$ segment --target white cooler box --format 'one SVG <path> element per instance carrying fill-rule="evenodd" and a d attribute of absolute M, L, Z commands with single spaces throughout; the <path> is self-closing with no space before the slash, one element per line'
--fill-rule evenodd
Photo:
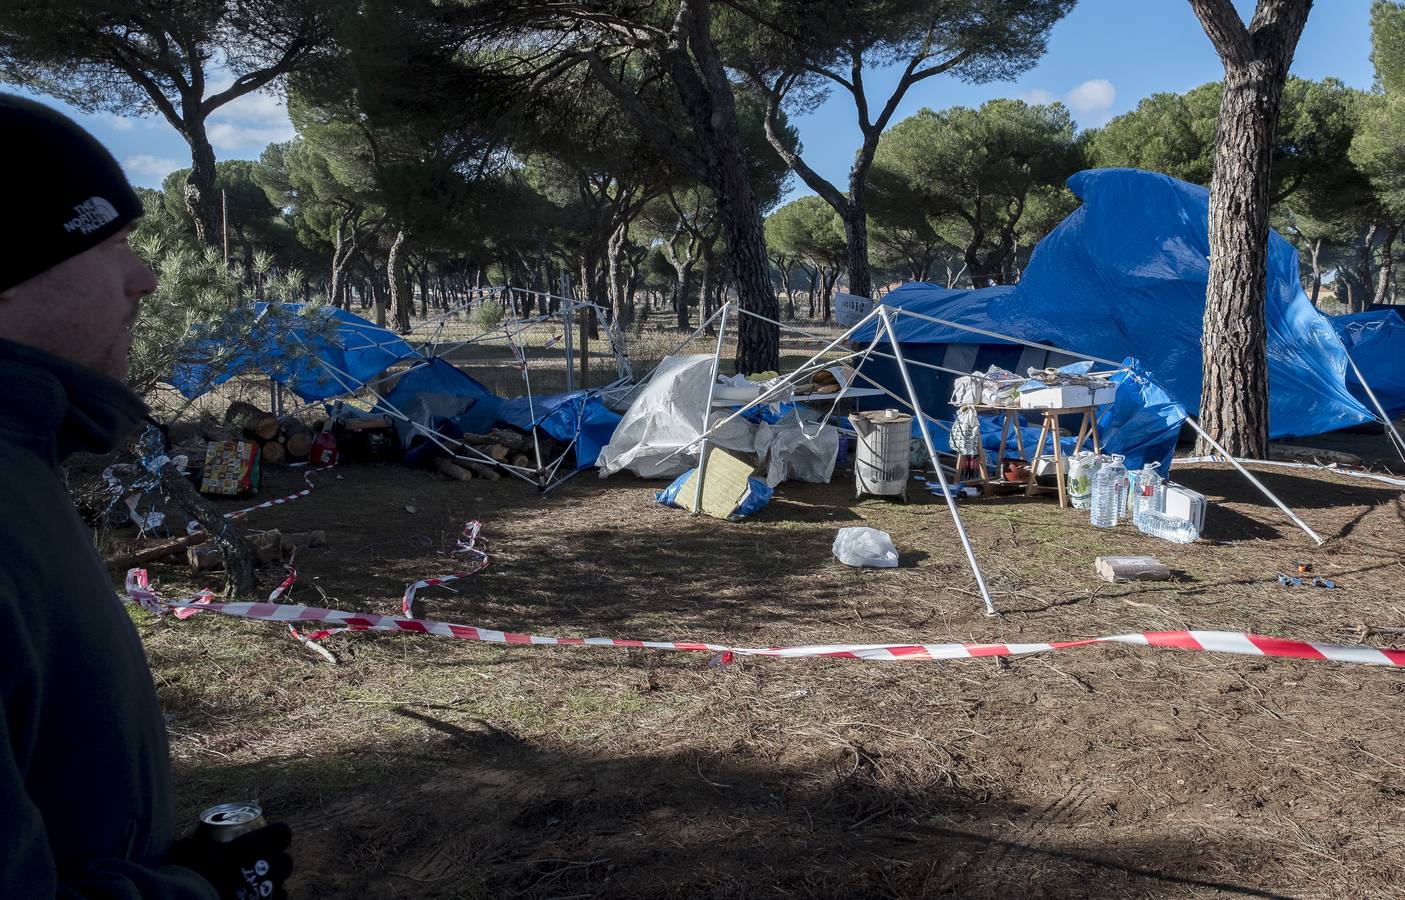
<path fill-rule="evenodd" d="M 1165 483 L 1163 512 L 1169 516 L 1187 520 L 1192 523 L 1198 533 L 1203 531 L 1204 519 L 1206 507 L 1206 498 L 1201 494 L 1183 486 L 1169 481 Z"/>
<path fill-rule="evenodd" d="M 1115 402 L 1117 386 L 1114 382 L 1106 385 L 1093 388 L 1076 384 L 1047 386 L 1037 390 L 1022 391 L 1019 397 L 1019 407 L 1029 409 L 1051 409 L 1096 406 Z"/>

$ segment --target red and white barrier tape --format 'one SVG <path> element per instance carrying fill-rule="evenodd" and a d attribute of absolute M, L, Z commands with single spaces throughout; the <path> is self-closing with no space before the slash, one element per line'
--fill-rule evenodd
<path fill-rule="evenodd" d="M 286 496 L 270 500 L 239 510 L 223 514 L 225 518 L 230 519 L 238 518 L 257 510 L 285 504 L 309 495 L 313 491 L 314 487 L 312 476 L 330 469 L 335 466 L 324 466 L 313 469 L 309 469 L 305 474 L 304 478 L 307 488 Z"/>
<path fill-rule="evenodd" d="M 473 561 L 472 568 L 446 576 L 439 576 L 418 581 L 408 585 L 402 599 L 401 609 L 404 616 L 413 617 L 413 606 L 416 592 L 422 588 L 438 586 L 464 578 L 483 570 L 489 563 L 488 553 L 478 546 L 480 537 L 481 523 L 477 521 L 470 521 L 465 524 L 462 538 L 458 540 L 455 550 L 450 552 L 449 556 L 466 556 Z"/>
<path fill-rule="evenodd" d="M 150 589 L 145 570 L 133 569 L 127 575 L 127 594 L 133 600 L 152 612 L 187 609 L 197 605 L 202 609 L 250 619 L 288 623 L 325 621 L 337 627 L 306 636 L 307 641 L 341 631 L 385 631 L 435 635 L 481 642 L 521 646 L 581 646 L 721 653 L 723 663 L 737 655 L 787 658 L 810 657 L 848 658 L 875 661 L 942 660 L 1041 653 L 1102 644 L 1115 644 L 1395 667 L 1405 667 L 1405 650 L 1308 642 L 1238 632 L 1208 631 L 1139 632 L 1078 640 L 1034 643 L 848 644 L 747 648 L 700 642 L 631 640 L 610 638 L 563 638 L 510 632 L 400 616 L 354 613 L 330 609 L 269 602 L 211 602 L 205 597 L 184 601 L 164 601 Z"/>

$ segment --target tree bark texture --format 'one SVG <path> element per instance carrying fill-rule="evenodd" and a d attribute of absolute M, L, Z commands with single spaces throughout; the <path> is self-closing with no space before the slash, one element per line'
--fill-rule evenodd
<path fill-rule="evenodd" d="M 213 148 L 206 136 L 203 120 L 187 120 L 185 133 L 191 149 L 192 167 L 186 178 L 184 186 L 184 199 L 186 208 L 193 221 L 198 241 L 207 246 L 217 246 L 222 240 L 219 196 L 216 187 L 216 161 Z"/>
<path fill-rule="evenodd" d="M 1203 427 L 1233 455 L 1250 458 L 1266 457 L 1268 437 L 1268 379 L 1265 316 L 1270 164 L 1282 93 L 1294 51 L 1311 6 L 1311 0 L 1260 0 L 1247 29 L 1229 0 L 1188 0 L 1221 58 L 1226 77 L 1217 130 L 1209 211 L 1210 268 L 1203 327 L 1203 381 L 1199 412 Z M 1211 452 L 1202 438 L 1198 452 Z"/>
<path fill-rule="evenodd" d="M 1377 275 L 1376 286 L 1372 301 L 1376 304 L 1385 304 L 1388 295 L 1393 267 L 1393 246 L 1401 226 L 1397 224 L 1389 226 L 1384 236 L 1381 249 L 1381 260 Z"/>
<path fill-rule="evenodd" d="M 173 466 L 169 465 L 161 469 L 161 480 L 164 491 L 183 511 L 198 523 L 221 553 L 225 561 L 226 581 L 226 595 L 232 597 L 250 597 L 255 589 L 254 567 L 255 561 L 253 550 L 229 523 L 226 518 L 200 496 L 192 484 Z"/>
<path fill-rule="evenodd" d="M 412 303 L 403 271 L 403 249 L 406 237 L 404 230 L 398 229 L 388 253 L 387 270 L 389 285 L 390 305 L 393 311 L 396 329 L 402 334 L 410 332 L 411 324 Z"/>

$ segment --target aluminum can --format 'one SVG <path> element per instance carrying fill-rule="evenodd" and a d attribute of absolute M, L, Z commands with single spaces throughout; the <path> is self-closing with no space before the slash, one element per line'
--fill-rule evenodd
<path fill-rule="evenodd" d="M 252 802 L 229 802 L 210 807 L 200 814 L 195 833 L 198 839 L 211 843 L 226 843 L 240 836 L 266 826 L 266 821 L 260 806 Z"/>

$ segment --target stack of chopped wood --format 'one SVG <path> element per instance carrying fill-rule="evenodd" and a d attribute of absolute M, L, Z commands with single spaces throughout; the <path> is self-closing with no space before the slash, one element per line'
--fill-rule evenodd
<path fill-rule="evenodd" d="M 459 439 L 494 461 L 528 470 L 534 470 L 536 466 L 534 443 L 530 435 L 508 429 L 496 428 L 485 434 L 466 433 Z M 435 460 L 434 465 L 439 472 L 452 479 L 466 481 L 476 477 L 488 480 L 496 480 L 501 477 L 501 471 L 495 466 L 479 459 L 472 453 L 465 452 L 452 460 L 441 457 Z M 562 450 L 556 442 L 543 438 L 542 451 L 545 463 L 554 457 L 546 456 L 550 450 L 558 454 Z"/>
<path fill-rule="evenodd" d="M 274 464 L 305 460 L 312 449 L 314 434 L 308 424 L 292 416 L 279 418 L 245 401 L 234 401 L 226 411 L 222 428 L 204 430 L 208 440 L 252 440 L 260 445 L 262 462 Z"/>

